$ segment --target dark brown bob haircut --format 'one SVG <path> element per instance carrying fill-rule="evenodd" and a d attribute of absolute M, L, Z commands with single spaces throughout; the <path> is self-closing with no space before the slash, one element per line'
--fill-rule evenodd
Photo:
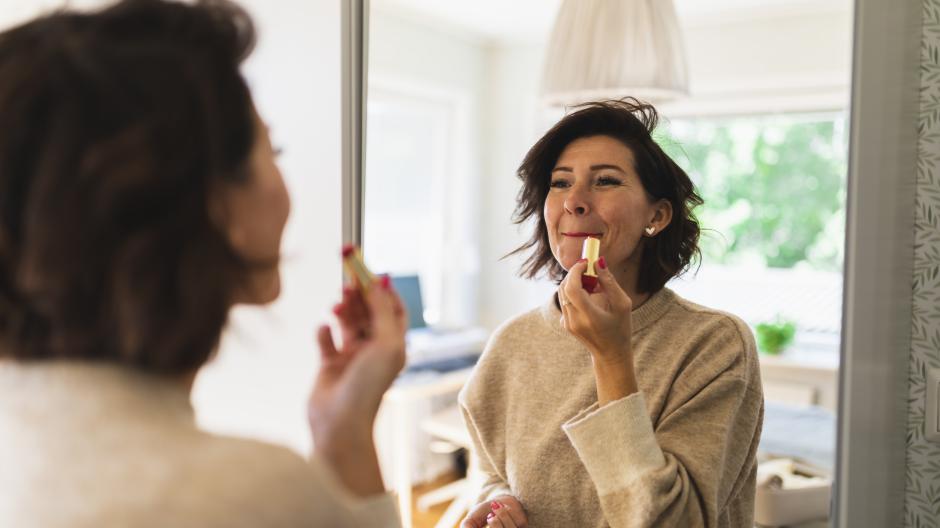
<path fill-rule="evenodd" d="M 192 371 L 209 359 L 218 341 L 237 290 L 248 278 L 246 265 L 232 250 L 222 230 L 210 221 L 209 194 L 222 183 L 246 181 L 256 128 L 252 100 L 238 66 L 253 48 L 255 34 L 249 16 L 235 5 L 221 0 L 187 3 L 152 0 L 125 0 L 97 12 L 59 11 L 0 33 L 0 224 L 0 356 L 30 361 L 57 358 L 110 361 L 169 376 Z"/>
<path fill-rule="evenodd" d="M 658 122 L 658 114 L 653 106 L 633 98 L 624 99 L 582 104 L 552 127 L 527 153 L 516 174 L 524 183 L 518 195 L 513 220 L 517 225 L 537 218 L 535 231 L 529 240 L 509 255 L 532 250 L 519 272 L 523 277 L 533 278 L 543 274 L 556 281 L 561 281 L 567 273 L 552 255 L 544 213 L 544 204 L 550 188 L 551 172 L 564 149 L 576 139 L 595 136 L 608 136 L 620 141 L 633 153 L 635 169 L 650 200 L 666 199 L 672 204 L 673 214 L 670 224 L 656 236 L 642 238 L 643 249 L 637 286 L 641 293 L 652 293 L 660 290 L 670 279 L 683 273 L 700 254 L 698 243 L 700 229 L 692 210 L 703 203 L 688 175 L 672 160 L 651 137 Z"/>

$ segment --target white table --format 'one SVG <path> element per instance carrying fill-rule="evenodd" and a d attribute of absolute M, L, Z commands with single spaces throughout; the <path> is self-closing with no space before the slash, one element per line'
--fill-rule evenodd
<path fill-rule="evenodd" d="M 397 424 L 391 431 L 391 438 L 378 438 L 377 442 L 391 442 L 394 461 L 394 470 L 388 481 L 392 488 L 397 493 L 403 528 L 411 528 L 412 524 L 411 508 L 412 504 L 412 448 L 414 440 L 411 424 L 415 422 L 414 407 L 417 402 L 446 394 L 455 394 L 464 386 L 472 371 L 472 367 L 445 373 L 429 373 L 401 377 L 387 392 L 383 400 L 381 413 L 387 413 L 392 424 Z"/>

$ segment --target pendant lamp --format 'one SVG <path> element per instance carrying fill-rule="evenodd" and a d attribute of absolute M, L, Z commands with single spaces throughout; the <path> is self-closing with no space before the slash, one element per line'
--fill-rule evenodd
<path fill-rule="evenodd" d="M 550 106 L 568 106 L 585 102 L 630 96 L 650 102 L 660 102 L 688 95 L 688 71 L 683 40 L 672 0 L 563 0 L 554 25 L 547 50 L 542 88 L 543 101 Z"/>

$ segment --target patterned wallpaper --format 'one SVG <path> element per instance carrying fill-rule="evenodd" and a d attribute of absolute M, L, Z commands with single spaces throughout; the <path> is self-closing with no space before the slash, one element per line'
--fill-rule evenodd
<path fill-rule="evenodd" d="M 912 345 L 909 378 L 905 520 L 905 528 L 940 527 L 940 445 L 924 441 L 925 413 L 925 373 L 928 368 L 940 368 L 940 0 L 923 0 L 923 25 L 921 47 L 921 72 L 917 182 L 915 213 L 915 243 L 913 289 Z"/>

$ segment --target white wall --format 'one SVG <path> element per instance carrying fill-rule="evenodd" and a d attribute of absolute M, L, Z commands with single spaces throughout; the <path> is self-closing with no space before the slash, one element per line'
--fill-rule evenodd
<path fill-rule="evenodd" d="M 282 272 L 283 286 L 281 298 L 266 308 L 236 308 L 217 358 L 200 374 L 192 395 L 199 422 L 209 429 L 271 440 L 305 453 L 311 447 L 305 416 L 305 401 L 318 364 L 314 333 L 317 323 L 328 320 L 329 308 L 340 293 L 340 218 L 341 174 L 340 149 L 340 0 L 293 1 L 289 0 L 244 0 L 240 3 L 253 15 L 260 36 L 257 49 L 244 68 L 260 111 L 271 127 L 274 142 L 285 150 L 280 162 L 291 193 L 293 208 L 284 239 Z M 0 29 L 62 5 L 63 0 L 0 0 Z M 89 8 L 110 3 L 102 0 L 71 1 L 71 6 Z"/>
<path fill-rule="evenodd" d="M 511 220 L 521 182 L 516 175 L 516 170 L 527 151 L 558 115 L 544 110 L 539 104 L 538 97 L 545 45 L 539 43 L 492 47 L 489 52 L 489 74 L 486 98 L 492 103 L 487 107 L 484 145 L 486 164 L 480 187 L 484 190 L 481 199 L 481 304 L 480 323 L 491 330 L 510 317 L 544 302 L 554 289 L 554 283 L 545 280 L 535 281 L 518 278 L 518 270 L 525 257 L 501 258 L 529 240 L 531 226 L 516 226 Z"/>
<path fill-rule="evenodd" d="M 478 299 L 480 226 L 476 220 L 479 212 L 480 176 L 486 153 L 482 146 L 481 130 L 482 116 L 492 102 L 484 97 L 484 87 L 489 76 L 486 50 L 483 41 L 469 33 L 445 29 L 379 4 L 372 6 L 369 23 L 369 84 L 372 95 L 380 92 L 407 97 L 423 97 L 455 109 L 455 137 L 445 158 L 454 162 L 443 176 L 447 181 L 443 204 L 413 204 L 430 212 L 435 205 L 444 209 L 443 227 L 434 226 L 445 234 L 441 250 L 445 264 L 441 279 L 431 284 L 422 284 L 426 301 L 439 317 L 437 322 L 445 326 L 462 326 L 477 323 Z M 365 192 L 369 194 L 369 181 L 366 173 Z M 364 247 L 365 255 L 369 261 L 369 247 Z"/>
<path fill-rule="evenodd" d="M 218 359 L 207 367 L 199 377 L 193 397 L 200 423 L 214 431 L 239 433 L 284 444 L 304 453 L 310 449 L 310 439 L 305 416 L 306 398 L 318 365 L 318 350 L 313 336 L 317 325 L 331 319 L 329 309 L 338 298 L 341 285 L 341 181 L 340 0 L 295 1 L 248 0 L 242 2 L 254 18 L 259 34 L 258 47 L 244 68 L 259 110 L 271 128 L 273 141 L 285 150 L 279 162 L 291 192 L 292 210 L 283 242 L 282 295 L 273 305 L 261 308 L 238 307 L 233 313 L 231 328 L 226 332 Z"/>

